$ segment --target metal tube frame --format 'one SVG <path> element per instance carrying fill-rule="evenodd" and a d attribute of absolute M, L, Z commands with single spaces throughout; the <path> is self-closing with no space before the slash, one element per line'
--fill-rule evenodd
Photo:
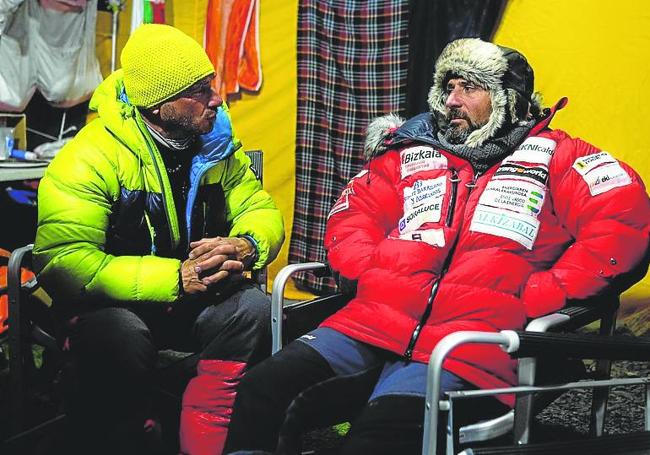
<path fill-rule="evenodd" d="M 278 352 L 282 347 L 283 321 L 284 291 L 289 278 L 294 274 L 303 271 L 323 269 L 327 267 L 326 264 L 317 262 L 307 262 L 309 263 L 291 264 L 286 266 L 281 269 L 275 278 L 273 283 L 271 299 L 272 343 L 272 354 Z"/>

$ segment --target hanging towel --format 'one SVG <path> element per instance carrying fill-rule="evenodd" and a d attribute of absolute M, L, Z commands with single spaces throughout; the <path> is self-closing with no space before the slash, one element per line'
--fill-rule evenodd
<path fill-rule="evenodd" d="M 217 76 L 213 85 L 224 99 L 229 95 L 238 93 L 242 89 L 250 91 L 258 91 L 262 81 L 260 58 L 258 29 L 259 17 L 259 0 L 209 0 L 205 34 L 205 46 L 207 54 L 214 65 Z"/>

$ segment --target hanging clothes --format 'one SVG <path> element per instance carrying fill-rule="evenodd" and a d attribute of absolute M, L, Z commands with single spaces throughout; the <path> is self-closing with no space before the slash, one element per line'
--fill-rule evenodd
<path fill-rule="evenodd" d="M 23 111 L 37 88 L 51 104 L 59 107 L 70 107 L 88 99 L 102 79 L 98 62 L 95 53 L 95 29 L 97 9 L 97 0 L 81 1 L 50 1 L 42 4 L 37 0 L 25 0 L 19 3 L 14 1 L 9 9 L 0 8 L 0 43 L 0 60 L 2 67 L 0 74 L 0 110 L 13 111 Z"/>
<path fill-rule="evenodd" d="M 409 0 L 377 0 L 370 2 L 360 2 L 353 0 L 300 0 L 299 5 L 298 34 L 298 110 L 296 144 L 296 184 L 293 226 L 288 263 L 325 261 L 323 242 L 328 212 L 350 179 L 361 170 L 363 163 L 363 145 L 365 138 L 365 129 L 372 119 L 389 112 L 399 113 L 403 108 L 408 61 L 408 36 Z M 310 272 L 296 277 L 296 285 L 317 293 L 335 289 L 332 278 L 317 278 Z"/>
<path fill-rule="evenodd" d="M 140 25 L 152 23 L 161 24 L 165 24 L 165 0 L 133 0 L 132 5 L 130 34 L 132 34 Z"/>
<path fill-rule="evenodd" d="M 262 80 L 260 58 L 258 29 L 259 25 L 259 0 L 209 0 L 205 34 L 205 46 L 207 54 L 214 65 L 217 76 L 214 83 L 214 87 L 224 99 L 229 95 L 238 93 L 242 89 L 250 91 L 258 91 L 261 86 Z"/>

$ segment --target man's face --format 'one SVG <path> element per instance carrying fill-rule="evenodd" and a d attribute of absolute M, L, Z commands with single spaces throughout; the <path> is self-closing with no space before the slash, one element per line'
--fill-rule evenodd
<path fill-rule="evenodd" d="M 447 98 L 445 104 L 446 117 L 449 125 L 445 134 L 445 138 L 452 144 L 463 144 L 471 132 L 482 127 L 488 122 L 492 109 L 490 96 L 488 91 L 462 78 L 455 78 L 448 81 L 446 87 Z"/>
<path fill-rule="evenodd" d="M 216 108 L 222 104 L 222 100 L 211 85 L 214 75 L 210 75 L 197 82 L 171 99 L 161 104 L 159 108 L 160 119 L 163 123 L 162 127 L 169 133 L 170 137 L 185 137 L 189 135 L 198 135 L 210 132 L 213 126 L 216 116 Z"/>

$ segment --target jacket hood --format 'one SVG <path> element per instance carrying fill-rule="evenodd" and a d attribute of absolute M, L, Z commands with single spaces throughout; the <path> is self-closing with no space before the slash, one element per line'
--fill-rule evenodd
<path fill-rule="evenodd" d="M 445 101 L 447 97 L 445 87 L 451 77 L 459 77 L 472 82 L 489 91 L 492 107 L 492 111 L 486 125 L 470 133 L 464 144 L 470 147 L 479 147 L 486 141 L 500 134 L 500 129 L 509 125 L 525 125 L 529 111 L 535 116 L 541 111 L 541 96 L 534 92 L 534 73 L 524 56 L 518 51 L 474 38 L 454 40 L 444 48 L 436 63 L 433 84 L 428 97 L 429 106 L 441 130 L 446 130 L 448 123 L 446 116 Z"/>

